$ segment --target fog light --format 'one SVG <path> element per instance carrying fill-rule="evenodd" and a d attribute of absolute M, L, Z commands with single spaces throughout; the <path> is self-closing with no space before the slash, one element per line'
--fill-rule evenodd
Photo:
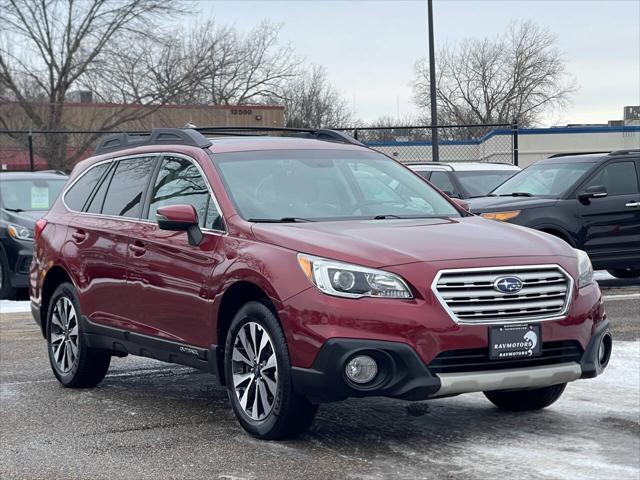
<path fill-rule="evenodd" d="M 369 356 L 361 355 L 353 358 L 346 364 L 345 371 L 347 378 L 355 383 L 364 384 L 373 380 L 377 376 L 378 368 L 376 361 Z"/>

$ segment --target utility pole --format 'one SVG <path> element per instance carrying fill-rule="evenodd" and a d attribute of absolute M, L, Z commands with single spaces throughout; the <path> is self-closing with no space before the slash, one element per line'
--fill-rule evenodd
<path fill-rule="evenodd" d="M 438 131 L 437 127 L 438 123 L 437 116 L 436 91 L 435 56 L 434 41 L 433 18 L 433 11 L 432 0 L 427 0 L 428 6 L 428 23 L 429 45 L 429 62 L 430 84 L 431 123 L 432 143 L 432 161 L 437 162 L 439 161 L 439 146 Z"/>

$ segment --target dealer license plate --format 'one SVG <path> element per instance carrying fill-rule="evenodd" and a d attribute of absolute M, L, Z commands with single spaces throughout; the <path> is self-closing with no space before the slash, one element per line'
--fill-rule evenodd
<path fill-rule="evenodd" d="M 491 360 L 505 360 L 540 356 L 542 353 L 542 346 L 541 329 L 539 324 L 520 324 L 516 325 L 497 326 L 489 328 L 489 351 Z"/>

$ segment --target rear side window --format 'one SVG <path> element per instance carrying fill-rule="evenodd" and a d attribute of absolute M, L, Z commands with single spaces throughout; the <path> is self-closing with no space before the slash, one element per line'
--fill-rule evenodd
<path fill-rule="evenodd" d="M 110 168 L 103 176 L 98 183 L 87 204 L 84 211 L 90 213 L 101 213 L 104 202 L 105 197 L 110 181 L 114 169 Z M 108 165 L 111 167 L 114 165 L 110 164 Z"/>
<path fill-rule="evenodd" d="M 592 186 L 599 186 L 604 185 L 607 191 L 608 195 L 622 195 L 638 193 L 639 190 L 636 169 L 634 162 L 616 162 L 608 165 L 601 169 L 592 180 L 588 183 L 587 187 Z"/>
<path fill-rule="evenodd" d="M 144 198 L 144 194 L 154 163 L 154 158 L 133 158 L 119 161 L 109 184 L 102 211 L 104 215 L 120 216 L 132 218 L 139 218 Z"/>
<path fill-rule="evenodd" d="M 210 194 L 205 181 L 198 169 L 190 160 L 176 157 L 169 157 L 164 159 L 161 166 L 151 194 L 151 198 L 147 217 L 155 222 L 157 209 L 166 205 L 187 204 L 194 206 L 198 215 L 200 226 L 204 228 L 219 228 L 219 215 Z"/>
<path fill-rule="evenodd" d="M 94 167 L 90 167 L 72 186 L 65 194 L 64 200 L 69 209 L 76 211 L 82 211 L 83 208 L 89 197 L 103 175 L 106 171 L 110 164 L 101 164 Z"/>
<path fill-rule="evenodd" d="M 416 173 L 423 178 L 429 180 L 430 174 L 432 172 L 424 170 L 423 170 L 419 170 L 414 172 Z"/>

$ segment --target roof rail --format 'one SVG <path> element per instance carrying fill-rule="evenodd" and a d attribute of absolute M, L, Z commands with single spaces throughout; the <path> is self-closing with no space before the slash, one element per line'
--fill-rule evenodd
<path fill-rule="evenodd" d="M 195 127 L 194 130 L 202 134 L 207 135 L 242 136 L 261 136 L 260 132 L 286 133 L 294 137 L 313 138 L 321 140 L 364 146 L 366 146 L 354 138 L 344 133 L 335 130 L 327 129 L 299 128 L 277 127 L 235 127 L 231 126 L 217 127 Z"/>
<path fill-rule="evenodd" d="M 622 155 L 629 154 L 640 153 L 640 149 L 627 149 L 623 150 L 619 150 L 611 152 L 610 155 Z"/>
<path fill-rule="evenodd" d="M 173 145 L 178 144 L 206 148 L 212 145 L 211 141 L 198 132 L 192 129 L 162 128 L 152 129 L 149 135 L 133 135 L 126 133 L 120 133 L 108 135 L 102 138 L 96 149 L 95 154 L 97 155 L 140 146 L 155 145 Z"/>
<path fill-rule="evenodd" d="M 568 156 L 585 155 L 604 154 L 608 154 L 611 152 L 609 151 L 588 151 L 584 152 L 570 152 L 554 154 L 546 158 L 555 158 Z"/>
<path fill-rule="evenodd" d="M 60 175 L 66 175 L 68 174 L 61 170 L 49 169 L 45 169 L 47 170 L 38 170 L 35 172 L 44 173 L 50 173 Z"/>

